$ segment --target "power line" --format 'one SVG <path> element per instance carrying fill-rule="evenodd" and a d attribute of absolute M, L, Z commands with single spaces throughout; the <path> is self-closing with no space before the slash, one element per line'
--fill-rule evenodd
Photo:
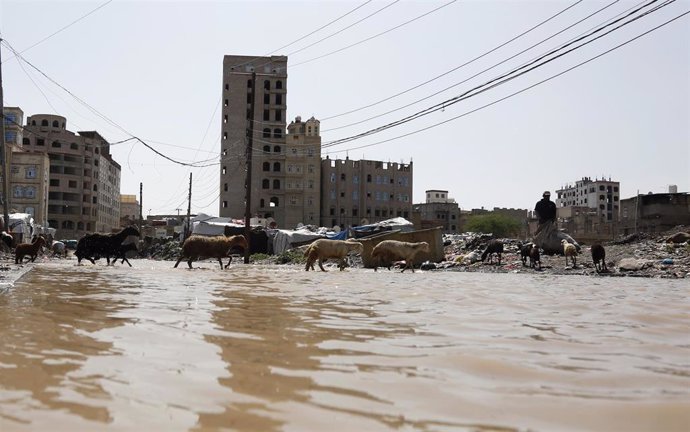
<path fill-rule="evenodd" d="M 322 117 L 321 122 L 339 117 L 372 107 L 407 93 L 423 86 L 466 66 L 490 54 L 529 33 L 559 16 L 583 1 L 583 0 L 578 1 L 537 24 L 527 30 L 500 44 L 488 51 L 460 65 L 424 82 L 376 102 L 348 111 L 338 114 Z M 616 0 L 615 3 L 620 0 Z"/>
<path fill-rule="evenodd" d="M 644 36 L 665 26 L 678 19 L 690 14 L 690 10 L 679 15 L 616 46 L 569 68 L 563 71 L 522 89 L 474 109 L 463 113 L 457 116 L 451 118 L 411 132 L 388 139 L 365 145 L 344 149 L 340 149 L 336 152 L 348 151 L 375 146 L 419 133 L 439 126 L 453 121 L 491 106 L 520 94 L 563 75 L 582 66 L 622 47 Z M 324 154 L 337 153 L 335 152 L 324 152 Z"/>
<path fill-rule="evenodd" d="M 27 51 L 44 42 L 54 36 L 70 27 L 80 21 L 104 7 L 114 0 L 109 0 L 96 8 L 65 26 L 56 31 L 40 40 L 32 45 L 19 52 L 21 54 Z M 11 57 L 3 61 L 2 64 L 16 57 L 16 54 Z"/>
<path fill-rule="evenodd" d="M 440 110 L 510 81 L 530 71 L 543 66 L 569 53 L 593 42 L 610 33 L 674 2 L 676 0 L 669 0 L 650 10 L 641 14 L 603 34 L 547 60 L 535 65 L 535 64 L 549 56 L 575 43 L 585 39 L 640 11 L 658 0 L 652 0 L 624 16 L 600 27 L 587 34 L 550 51 L 538 58 L 509 72 L 490 80 L 467 91 L 455 97 L 442 102 L 403 118 L 379 127 L 363 132 L 359 134 L 325 143 L 322 147 L 329 147 L 362 138 L 414 120 Z"/>
<path fill-rule="evenodd" d="M 458 0 L 452 0 L 447 3 L 414 18 L 389 29 L 364 39 L 352 44 L 331 52 L 292 65 L 293 68 L 337 53 L 369 41 L 383 35 L 400 28 L 448 6 L 451 4 L 456 2 Z"/>

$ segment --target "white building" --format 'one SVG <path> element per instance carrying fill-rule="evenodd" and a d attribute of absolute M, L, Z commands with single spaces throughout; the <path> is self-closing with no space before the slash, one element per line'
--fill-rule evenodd
<path fill-rule="evenodd" d="M 556 204 L 558 208 L 573 207 L 586 207 L 595 210 L 598 216 L 605 221 L 612 221 L 618 218 L 619 211 L 620 189 L 620 183 L 602 178 L 593 180 L 589 177 L 584 177 L 580 180 L 575 182 L 575 184 L 567 184 L 556 191 L 557 195 Z"/>

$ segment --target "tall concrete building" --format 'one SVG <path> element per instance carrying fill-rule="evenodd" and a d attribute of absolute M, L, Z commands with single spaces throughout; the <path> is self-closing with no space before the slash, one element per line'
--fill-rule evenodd
<path fill-rule="evenodd" d="M 312 117 L 304 123 L 299 116 L 288 125 L 288 133 L 286 137 L 285 172 L 285 203 L 283 207 L 285 212 L 285 228 L 294 228 L 300 223 L 312 225 L 320 224 L 321 180 L 321 153 L 320 122 Z M 263 169 L 264 174 L 269 168 L 268 162 L 264 162 Z M 260 202 L 260 208 L 263 209 L 262 205 L 266 203 Z M 262 179 L 263 185 L 267 184 Z"/>
<path fill-rule="evenodd" d="M 406 164 L 367 160 L 332 159 L 328 158 L 321 161 L 321 226 L 338 226 L 342 228 L 377 222 L 396 217 L 410 218 L 412 211 L 412 190 L 413 167 L 412 163 Z"/>
<path fill-rule="evenodd" d="M 556 205 L 558 208 L 571 207 L 586 207 L 595 211 L 599 218 L 603 221 L 614 221 L 618 219 L 619 210 L 620 188 L 620 182 L 603 179 L 597 179 L 593 180 L 589 177 L 584 177 L 573 185 L 567 185 L 556 191 L 557 193 Z"/>
<path fill-rule="evenodd" d="M 47 222 L 49 226 L 56 229 L 56 238 L 78 238 L 87 232 L 110 232 L 119 228 L 120 200 L 120 165 L 112 159 L 109 150 L 109 144 L 101 135 L 94 131 L 74 133 L 66 129 L 66 120 L 63 116 L 39 114 L 28 117 L 23 130 L 22 146 L 25 151 L 47 154 L 50 161 Z"/>
<path fill-rule="evenodd" d="M 267 218 L 271 218 L 282 228 L 288 223 L 286 211 L 286 148 L 285 141 L 287 98 L 287 56 L 258 57 L 226 55 L 223 60 L 223 94 L 220 179 L 220 216 L 243 219 L 245 215 L 245 195 L 249 191 L 251 216 L 262 215 Z M 246 185 L 246 165 L 248 158 L 247 149 L 251 141 L 251 183 Z M 270 171 L 263 171 L 266 164 L 270 167 Z"/>

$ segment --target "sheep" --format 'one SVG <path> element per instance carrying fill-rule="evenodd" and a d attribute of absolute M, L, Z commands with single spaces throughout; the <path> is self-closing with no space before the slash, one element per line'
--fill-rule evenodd
<path fill-rule="evenodd" d="M 575 245 L 568 243 L 567 239 L 562 239 L 561 242 L 563 246 L 563 249 L 565 257 L 565 264 L 567 268 L 568 259 L 569 255 L 571 257 L 573 264 L 573 268 L 576 268 L 576 261 L 577 249 Z"/>
<path fill-rule="evenodd" d="M 521 256 L 522 265 L 525 267 L 527 266 L 527 259 L 529 258 L 532 248 L 534 244 L 530 242 L 525 243 L 519 246 L 519 252 Z"/>
<path fill-rule="evenodd" d="M 414 273 L 414 267 L 413 262 L 418 253 L 423 252 L 430 253 L 430 248 L 428 242 L 407 242 L 392 240 L 384 240 L 377 244 L 372 251 L 372 258 L 375 264 L 374 270 L 377 271 L 378 266 L 386 266 L 389 270 L 394 261 L 401 260 L 405 260 L 405 265 L 402 270 L 403 273 L 409 267 Z"/>
<path fill-rule="evenodd" d="M 532 244 L 531 247 L 529 254 L 530 264 L 530 268 L 535 268 L 538 263 L 538 270 L 541 270 L 541 264 L 539 248 L 538 246 Z"/>
<path fill-rule="evenodd" d="M 54 256 L 63 257 L 61 256 L 67 257 L 67 251 L 66 247 L 64 243 L 59 241 L 53 241 L 52 245 L 51 246 L 52 254 L 53 258 Z"/>
<path fill-rule="evenodd" d="M 79 240 L 75 253 L 77 257 L 79 266 L 82 259 L 87 259 L 95 265 L 95 260 L 104 257 L 107 259 L 107 265 L 110 265 L 110 257 L 117 257 L 119 248 L 125 239 L 130 236 L 140 237 L 140 232 L 133 226 L 125 228 L 118 233 L 105 235 L 97 233 L 86 235 Z"/>
<path fill-rule="evenodd" d="M 591 254 L 594 265 L 597 272 L 605 271 L 609 271 L 607 269 L 605 258 L 605 251 L 604 247 L 600 244 L 596 244 L 591 247 Z"/>
<path fill-rule="evenodd" d="M 493 263 L 493 254 L 495 253 L 498 257 L 498 265 L 502 264 L 501 263 L 501 256 L 503 252 L 503 243 L 499 240 L 494 239 L 489 241 L 486 248 L 482 254 L 481 259 L 483 263 L 486 259 L 488 255 L 489 259 L 489 263 Z"/>
<path fill-rule="evenodd" d="M 173 268 L 177 268 L 179 264 L 184 258 L 188 258 L 187 262 L 190 269 L 192 268 L 192 262 L 201 258 L 216 258 L 220 265 L 221 270 L 228 267 L 232 260 L 230 254 L 233 248 L 239 247 L 245 250 L 249 247 L 246 238 L 242 235 L 235 235 L 228 237 L 223 235 L 211 237 L 196 235 L 192 235 L 184 241 L 182 248 L 181 254 Z M 222 260 L 225 256 L 230 258 L 227 264 L 224 268 Z"/>
<path fill-rule="evenodd" d="M 41 236 L 37 236 L 32 243 L 23 243 L 18 245 L 15 249 L 15 264 L 22 264 L 25 256 L 29 256 L 31 262 L 34 262 L 37 256 L 39 251 L 45 244 L 45 239 Z"/>
<path fill-rule="evenodd" d="M 318 265 L 322 271 L 328 271 L 323 267 L 323 263 L 328 259 L 338 259 L 338 267 L 342 272 L 346 264 L 346 258 L 348 254 L 353 251 L 360 254 L 362 253 L 363 247 L 362 243 L 350 240 L 341 240 L 317 239 L 308 246 L 304 253 L 306 260 L 305 271 L 314 270 L 314 262 L 318 261 Z"/>

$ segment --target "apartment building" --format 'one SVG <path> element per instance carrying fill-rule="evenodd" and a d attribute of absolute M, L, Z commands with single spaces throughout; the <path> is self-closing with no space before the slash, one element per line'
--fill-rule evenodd
<path fill-rule="evenodd" d="M 110 232 L 119 228 L 120 202 L 120 165 L 112 159 L 108 141 L 95 131 L 73 133 L 66 128 L 66 118 L 58 115 L 38 114 L 27 118 L 23 131 L 22 148 L 29 152 L 47 154 L 50 162 L 49 177 L 47 221 L 49 226 L 56 229 L 56 238 L 78 238 L 87 232 Z"/>
<path fill-rule="evenodd" d="M 321 153 L 320 122 L 313 117 L 303 123 L 298 115 L 288 126 L 288 133 L 285 139 L 285 163 L 284 167 L 285 203 L 283 207 L 285 214 L 284 227 L 289 228 L 294 228 L 300 223 L 312 225 L 320 224 L 321 181 Z M 263 196 L 260 199 L 260 211 L 266 210 L 265 204 L 271 205 L 272 201 Z M 263 163 L 262 174 L 276 166 L 270 167 L 268 162 Z M 262 192 L 267 190 L 263 187 L 268 185 L 266 179 L 262 179 Z M 260 217 L 267 217 L 265 211 Z"/>
<path fill-rule="evenodd" d="M 447 190 L 427 190 L 425 193 L 426 198 L 424 203 L 414 204 L 414 211 L 419 214 L 419 219 L 421 228 L 427 228 L 442 227 L 443 233 L 455 233 L 460 232 L 460 218 L 461 212 L 459 206 L 455 200 L 450 197 Z"/>
<path fill-rule="evenodd" d="M 596 213 L 601 220 L 611 222 L 617 220 L 619 212 L 620 188 L 620 182 L 603 179 L 598 179 L 592 180 L 591 177 L 584 177 L 580 180 L 575 182 L 575 184 L 569 184 L 556 191 L 557 195 L 556 204 L 557 208 L 572 207 L 587 207 L 596 211 Z"/>
<path fill-rule="evenodd" d="M 124 227 L 136 222 L 139 221 L 140 213 L 140 205 L 137 199 L 137 196 L 133 194 L 120 194 L 120 213 L 121 225 Z"/>
<path fill-rule="evenodd" d="M 368 160 L 332 159 L 328 157 L 321 161 L 321 226 L 338 226 L 342 228 L 377 222 L 395 217 L 411 218 L 412 210 L 413 164 L 396 163 Z"/>
<path fill-rule="evenodd" d="M 286 199 L 286 147 L 285 143 L 287 96 L 287 56 L 258 57 L 226 55 L 223 60 L 222 125 L 220 177 L 220 216 L 244 219 L 246 197 L 249 197 L 251 216 L 263 215 L 274 220 L 280 228 L 287 226 Z M 251 183 L 246 185 L 247 172 L 246 166 L 251 158 Z M 263 171 L 267 163 L 271 171 Z M 251 142 L 251 154 L 246 153 Z"/>

